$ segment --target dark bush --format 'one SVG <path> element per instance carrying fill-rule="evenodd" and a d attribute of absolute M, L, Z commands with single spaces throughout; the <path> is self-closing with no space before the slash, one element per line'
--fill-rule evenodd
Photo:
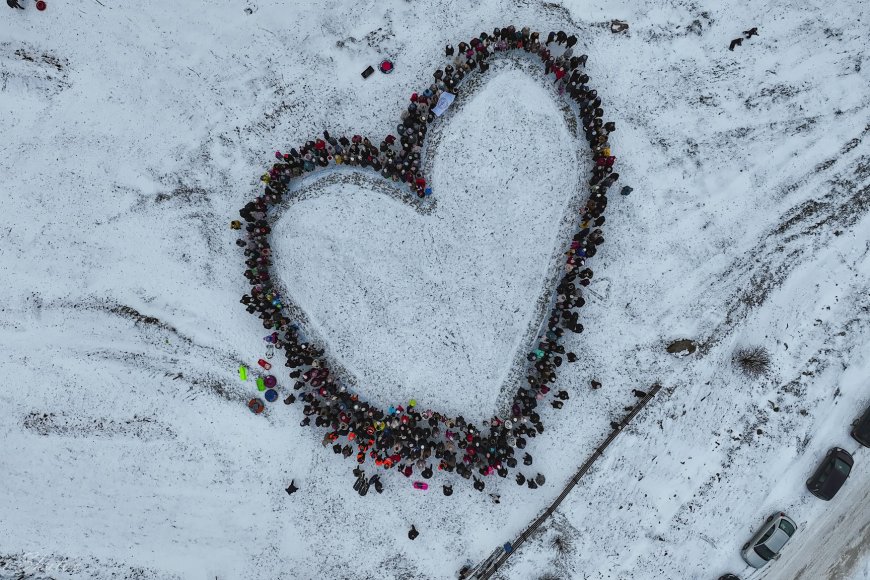
<path fill-rule="evenodd" d="M 769 371 L 770 363 L 770 355 L 766 348 L 759 346 L 740 348 L 735 351 L 733 361 L 746 375 L 757 377 L 765 374 Z"/>
<path fill-rule="evenodd" d="M 568 553 L 571 549 L 572 545 L 570 540 L 563 535 L 559 534 L 554 537 L 551 541 L 551 546 L 560 554 L 564 554 Z"/>

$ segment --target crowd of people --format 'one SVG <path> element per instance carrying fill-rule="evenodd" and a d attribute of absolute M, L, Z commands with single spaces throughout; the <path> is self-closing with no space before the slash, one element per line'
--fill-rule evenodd
<path fill-rule="evenodd" d="M 585 55 L 573 55 L 577 37 L 552 31 L 542 42 L 538 32 L 507 26 L 444 49 L 449 63 L 435 71 L 432 84 L 420 93 L 413 94 L 396 130 L 378 143 L 360 135 L 334 137 L 328 133 L 286 153 L 275 153 L 276 161 L 263 177 L 264 192 L 239 210 L 245 224 L 235 220 L 231 226 L 246 233 L 236 244 L 243 248 L 247 267 L 244 273 L 252 289 L 240 299 L 250 313 L 258 315 L 265 329 L 272 331 L 267 338 L 274 347 L 283 351 L 292 385 L 284 402 L 302 404 L 302 426 L 314 425 L 326 430 L 322 443 L 337 454 L 356 459 L 354 490 L 364 496 L 372 486 L 379 493 L 384 489 L 378 474 L 366 476 L 365 465 L 397 470 L 407 477 L 432 478 L 436 471 L 449 471 L 473 482 L 474 489 L 484 492 L 487 477 L 506 477 L 521 461 L 524 467 L 532 465 L 532 456 L 523 451 L 529 440 L 544 432 L 541 407 L 548 403 L 558 410 L 570 396 L 566 390 L 553 391 L 560 367 L 579 358 L 559 343 L 566 333 L 583 333 L 578 310 L 584 306 L 583 288 L 590 284 L 594 272 L 585 264 L 604 240 L 602 230 L 608 190 L 618 179 L 608 138 L 616 124 L 605 121 L 600 97 L 588 84 Z M 485 72 L 496 53 L 522 50 L 539 59 L 559 90 L 574 102 L 594 160 L 588 200 L 579 213 L 578 226 L 565 255 L 564 272 L 556 288 L 545 329 L 528 355 L 527 376 L 513 397 L 506 416 L 495 417 L 480 427 L 460 416 L 452 417 L 434 410 L 419 408 L 415 401 L 381 410 L 352 392 L 335 376 L 323 351 L 305 340 L 302 330 L 291 319 L 273 278 L 268 209 L 282 203 L 292 180 L 329 165 L 347 165 L 368 168 L 393 181 L 406 183 L 419 198 L 432 194 L 422 171 L 421 150 L 429 125 L 437 118 L 432 109 L 444 92 L 459 94 L 463 79 L 476 71 Z M 529 477 L 517 472 L 515 482 L 533 489 L 544 484 L 544 475 Z M 443 495 L 452 495 L 452 485 L 444 484 Z M 429 485 L 417 480 L 415 487 L 425 490 Z"/>

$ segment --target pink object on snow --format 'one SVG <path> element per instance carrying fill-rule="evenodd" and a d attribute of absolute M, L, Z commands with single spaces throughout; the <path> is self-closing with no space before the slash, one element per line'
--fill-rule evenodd
<path fill-rule="evenodd" d="M 415 489 L 422 490 L 428 490 L 428 484 L 424 482 L 418 481 L 416 481 L 412 484 Z"/>

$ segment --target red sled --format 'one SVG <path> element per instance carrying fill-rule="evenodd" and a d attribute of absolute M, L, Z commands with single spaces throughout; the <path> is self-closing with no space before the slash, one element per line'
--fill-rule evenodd
<path fill-rule="evenodd" d="M 415 489 L 422 490 L 428 490 L 428 484 L 424 482 L 418 481 L 416 481 L 412 484 Z"/>

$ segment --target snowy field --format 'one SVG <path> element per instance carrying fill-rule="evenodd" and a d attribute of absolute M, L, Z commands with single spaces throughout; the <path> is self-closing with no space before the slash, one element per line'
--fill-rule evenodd
<path fill-rule="evenodd" d="M 46 12 L 6 10 L 0 20 L 0 288 L 0 407 L 0 578 L 449 579 L 519 533 L 552 499 L 635 399 L 630 392 L 659 382 L 664 388 L 589 473 L 544 528 L 495 575 L 502 579 L 714 579 L 726 572 L 763 580 L 870 579 L 870 454 L 848 437 L 848 423 L 870 403 L 870 10 L 866 2 L 612 2 L 469 2 L 197 0 L 179 3 L 50 2 Z M 556 385 L 572 393 L 563 410 L 546 409 L 544 434 L 529 442 L 535 461 L 525 474 L 545 473 L 548 484 L 533 491 L 496 478 L 482 495 L 458 480 L 451 498 L 438 489 L 457 477 L 437 475 L 423 494 L 396 472 L 384 473 L 385 493 L 358 497 L 348 463 L 321 446 L 322 430 L 301 428 L 301 407 L 277 405 L 256 417 L 244 407 L 256 389 L 238 380 L 237 367 L 263 357 L 262 327 L 237 301 L 246 289 L 243 258 L 228 223 L 254 194 L 275 150 L 296 146 L 319 133 L 383 135 L 391 131 L 410 94 L 425 87 L 443 61 L 443 46 L 507 24 L 578 33 L 590 76 L 618 130 L 612 140 L 621 178 L 607 205 L 606 242 L 589 264 L 596 271 L 581 315 L 587 331 L 564 342 L 582 360 L 561 372 Z M 273 237 L 281 278 L 311 319 L 311 328 L 372 400 L 383 405 L 408 399 L 482 420 L 500 409 L 536 326 L 590 162 L 583 136 L 549 81 L 523 57 L 503 59 L 464 93 L 430 135 L 429 168 L 435 187 L 431 212 L 418 212 L 384 191 L 379 180 L 344 171 L 302 184 L 303 196 L 282 214 Z M 770 512 L 782 510 L 800 525 L 779 561 L 752 575 L 738 552 Z M 808 494 L 803 482 L 833 445 L 855 452 L 854 472 L 836 499 L 824 503 Z M 731 362 L 736 349 L 766 347 L 772 359 L 767 375 L 749 378 Z M 358 72 L 386 56 L 396 61 L 395 73 L 362 80 Z M 664 351 L 668 343 L 685 337 L 699 343 L 695 354 L 678 358 Z M 753 25 L 761 33 L 729 53 L 728 42 Z M 628 34 L 610 34 L 613 17 L 630 22 Z M 292 478 L 301 490 L 290 497 L 283 491 Z M 629 197 L 615 195 L 623 183 L 635 188 Z M 413 543 L 405 534 L 412 523 L 421 533 Z"/>

